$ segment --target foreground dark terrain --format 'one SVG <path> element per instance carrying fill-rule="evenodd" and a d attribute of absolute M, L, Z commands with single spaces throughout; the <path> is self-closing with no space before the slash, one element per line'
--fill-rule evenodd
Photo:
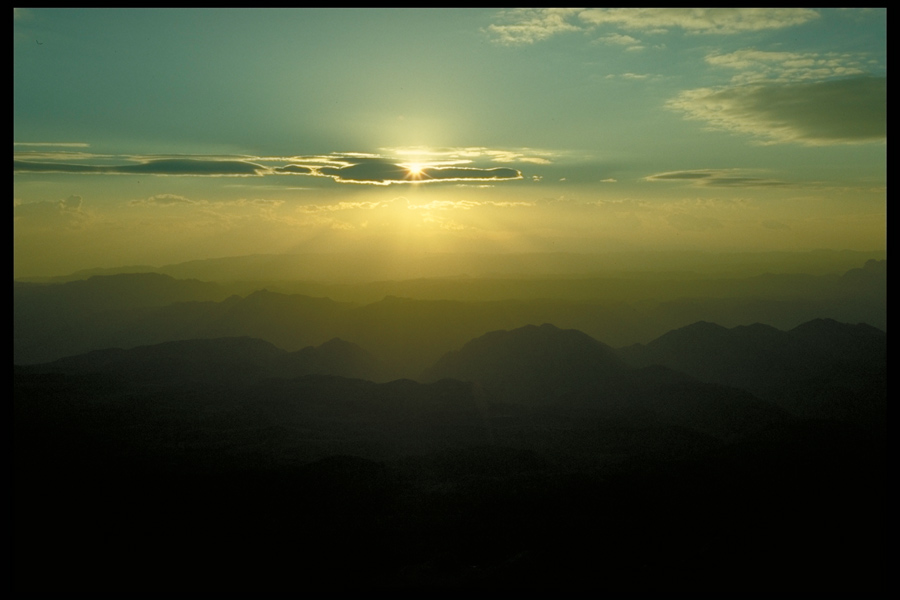
<path fill-rule="evenodd" d="M 392 379 L 396 357 L 340 338 L 290 352 L 255 337 L 172 338 L 125 349 L 98 349 L 48 362 L 14 366 L 14 590 L 21 592 L 220 592 L 376 590 L 445 591 L 511 590 L 629 592 L 879 592 L 886 584 L 886 333 L 874 327 L 816 318 L 786 330 L 759 324 L 728 328 L 704 321 L 677 328 L 647 343 L 614 348 L 581 331 L 544 324 L 499 328 L 457 345 L 411 378 Z M 41 343 L 17 338 L 33 350 L 57 342 L 63 317 L 37 328 L 17 320 L 17 331 L 53 332 Z M 105 337 L 114 333 L 116 314 L 135 332 L 135 315 L 118 306 L 108 317 Z M 171 305 L 208 314 L 213 305 Z M 319 299 L 315 311 L 345 310 Z"/>

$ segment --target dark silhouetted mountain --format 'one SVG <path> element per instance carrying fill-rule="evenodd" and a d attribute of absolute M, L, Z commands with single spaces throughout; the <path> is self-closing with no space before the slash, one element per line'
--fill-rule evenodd
<path fill-rule="evenodd" d="M 60 359 L 51 363 L 27 367 L 30 372 L 77 374 L 99 373 L 133 382 L 156 382 L 167 385 L 188 381 L 213 385 L 238 381 L 248 382 L 270 377 L 290 378 L 313 374 L 329 375 L 376 380 L 383 380 L 384 368 L 374 357 L 358 346 L 336 338 L 318 347 L 308 347 L 296 352 L 288 353 L 265 341 L 247 337 L 172 341 L 155 345 L 124 349 L 105 349 Z"/>
<path fill-rule="evenodd" d="M 45 365 L 36 365 L 30 368 L 34 372 L 51 372 L 71 374 L 83 374 L 98 373 L 134 382 L 160 381 L 170 385 L 187 379 L 199 382 L 248 377 L 254 378 L 266 376 L 270 366 L 286 353 L 265 341 L 249 338 L 221 338 L 219 339 L 174 341 L 156 345 L 124 349 L 117 348 L 93 351 L 85 354 L 63 358 Z"/>
<path fill-rule="evenodd" d="M 801 416 L 823 418 L 872 419 L 886 406 L 886 333 L 866 324 L 850 325 L 827 319 L 816 319 L 786 332 L 759 324 L 728 329 L 702 321 L 670 332 L 646 345 L 636 345 L 620 349 L 620 354 L 628 363 L 638 366 L 658 364 L 687 373 L 701 380 L 745 389 L 759 397 L 773 402 Z"/>
<path fill-rule="evenodd" d="M 521 365 L 551 365 L 568 356 L 567 381 L 585 384 L 530 403 L 501 402 L 480 384 L 445 378 L 427 385 L 404 379 L 383 383 L 328 375 L 270 376 L 270 368 L 309 356 L 323 363 L 359 354 L 356 348 L 337 339 L 310 351 L 287 353 L 257 339 L 198 340 L 86 355 L 39 367 L 14 366 L 14 573 L 17 588 L 47 591 L 138 589 L 157 593 L 170 589 L 227 591 L 392 592 L 592 591 L 598 583 L 615 592 L 822 590 L 882 592 L 886 575 L 886 454 L 863 430 L 847 423 L 793 420 L 746 393 L 657 366 L 631 369 L 609 354 L 609 348 L 579 333 L 546 326 L 491 334 L 478 355 L 501 370 L 523 374 Z M 814 338 L 835 325 L 821 322 L 800 333 Z M 704 325 L 709 336 L 722 335 L 720 328 Z M 770 330 L 749 331 L 763 339 Z"/>
<path fill-rule="evenodd" d="M 461 276 L 498 278 L 547 276 L 585 277 L 591 274 L 628 271 L 646 271 L 649 264 L 662 271 L 706 273 L 734 272 L 746 277 L 766 272 L 787 273 L 825 273 L 852 268 L 873 257 L 882 258 L 885 251 L 868 252 L 820 250 L 809 252 L 764 252 L 732 253 L 692 251 L 672 252 L 648 251 L 587 254 L 558 252 L 481 254 L 475 253 L 441 253 L 401 254 L 392 252 L 348 253 L 263 254 L 196 260 L 153 268 L 138 265 L 134 272 L 151 270 L 179 278 L 193 278 L 216 281 L 255 281 L 266 285 L 270 282 L 294 280 L 343 281 L 399 280 L 426 277 L 456 277 Z M 81 279 L 85 274 L 123 272 L 115 269 L 84 271 Z"/>
<path fill-rule="evenodd" d="M 308 347 L 290 354 L 287 364 L 303 365 L 308 374 L 323 374 L 364 379 L 372 381 L 382 381 L 386 379 L 387 369 L 383 363 L 357 345 L 337 338 L 335 338 L 317 347 Z"/>
<path fill-rule="evenodd" d="M 378 351 L 381 359 L 393 365 L 395 377 L 415 377 L 449 351 L 486 332 L 548 322 L 564 329 L 576 329 L 616 346 L 654 339 L 667 331 L 703 319 L 731 327 L 760 321 L 786 330 L 818 316 L 884 327 L 886 312 L 884 263 L 873 262 L 846 275 L 765 274 L 741 279 L 729 279 L 686 273 L 635 273 L 604 277 L 577 278 L 416 280 L 353 285 L 331 285 L 296 282 L 276 283 L 278 291 L 253 290 L 244 284 L 211 284 L 146 273 L 98 277 L 61 284 L 28 284 L 17 282 L 14 286 L 14 361 L 18 364 L 39 363 L 104 347 L 132 347 L 182 339 L 246 336 L 260 338 L 292 351 L 339 337 Z M 339 294 L 333 297 L 371 297 L 374 292 L 401 292 L 424 295 L 404 298 L 388 293 L 382 300 L 359 306 L 302 293 L 283 293 L 286 288 Z M 861 277 L 872 285 L 856 282 Z"/>
<path fill-rule="evenodd" d="M 567 392 L 622 372 L 626 368 L 612 348 L 577 330 L 562 330 L 549 324 L 539 326 L 531 325 L 509 331 L 494 331 L 470 341 L 459 350 L 448 353 L 422 375 L 422 381 L 434 381 L 445 377 L 477 382 L 487 389 L 501 394 L 506 399 L 515 399 L 521 402 L 538 401 L 563 395 Z"/>
<path fill-rule="evenodd" d="M 848 289 L 852 289 L 856 291 L 870 291 L 882 295 L 886 293 L 886 260 L 879 260 L 871 259 L 866 262 L 862 268 L 857 268 L 851 269 L 842 275 L 840 279 L 842 285 Z"/>
<path fill-rule="evenodd" d="M 127 348 L 176 340 L 248 336 L 263 339 L 283 348 L 297 350 L 310 345 L 318 345 L 336 336 L 341 328 L 336 320 L 353 305 L 334 302 L 326 298 L 279 294 L 261 290 L 246 297 L 232 296 L 221 301 L 183 301 L 157 306 L 125 307 L 114 310 L 93 310 L 87 307 L 73 308 L 66 304 L 64 297 L 51 296 L 52 302 L 23 308 L 21 319 L 18 304 L 27 304 L 27 296 L 17 300 L 14 341 L 15 361 L 19 364 L 47 362 L 61 357 L 109 347 Z M 74 283 L 46 287 L 60 290 Z"/>
<path fill-rule="evenodd" d="M 662 427 L 685 428 L 705 435 L 728 439 L 788 418 L 784 412 L 738 389 L 699 382 L 690 376 L 660 367 L 633 369 L 622 362 L 613 349 L 579 331 L 562 330 L 546 323 L 541 326 L 528 326 L 511 331 L 492 332 L 473 340 L 457 351 L 449 353 L 423 374 L 423 381 L 452 378 L 478 383 L 491 398 L 506 404 L 532 406 L 530 414 L 539 429 L 585 430 L 586 439 L 598 452 L 602 445 L 599 430 L 629 428 L 636 431 Z"/>
<path fill-rule="evenodd" d="M 15 296 L 19 297 L 23 303 L 22 308 L 26 308 L 26 304 L 47 303 L 74 310 L 78 308 L 96 310 L 162 306 L 177 302 L 209 300 L 218 300 L 225 296 L 223 290 L 219 284 L 191 279 L 179 279 L 156 273 L 128 273 L 115 275 L 93 276 L 85 280 L 72 281 L 61 284 L 39 284 L 16 282 Z"/>
<path fill-rule="evenodd" d="M 301 295 L 288 295 L 262 290 L 253 293 L 242 299 L 234 298 L 225 311 L 206 322 L 199 337 L 210 337 L 244 335 L 264 339 L 289 350 L 299 349 L 311 345 L 317 345 L 334 337 L 342 337 L 339 332 L 339 322 L 353 305 L 333 301 L 327 298 L 317 298 Z"/>
<path fill-rule="evenodd" d="M 272 377 L 266 361 L 275 362 L 286 354 L 258 340 L 204 340 L 197 344 L 180 342 L 125 351 L 97 352 L 47 365 L 16 368 L 17 427 L 31 431 L 34 436 L 27 446 L 52 440 L 55 447 L 73 435 L 73 445 L 106 444 L 163 466 L 178 459 L 190 466 L 214 471 L 233 467 L 237 459 L 253 468 L 267 468 L 271 464 L 293 465 L 337 454 L 381 459 L 492 442 L 487 405 L 471 384 L 448 380 L 426 385 L 403 379 L 381 384 L 365 380 L 318 374 L 290 377 Z M 236 356 L 254 353 L 259 362 L 236 360 Z M 197 357 L 187 360 L 180 350 L 188 350 Z"/>
<path fill-rule="evenodd" d="M 16 363 L 46 362 L 64 356 L 117 345 L 110 337 L 118 334 L 153 309 L 181 302 L 218 301 L 228 296 L 218 284 L 191 280 L 176 280 L 171 277 L 154 273 L 141 273 L 91 277 L 86 280 L 57 284 L 14 283 L 14 352 Z"/>
<path fill-rule="evenodd" d="M 742 257 L 740 276 L 718 274 L 719 255 L 694 256 L 703 273 L 605 273 L 594 256 L 421 257 L 399 266 L 372 256 L 358 263 L 307 256 L 227 259 L 174 266 L 170 275 L 245 279 L 322 277 L 325 282 L 281 282 L 264 290 L 132 274 L 45 285 L 14 284 L 14 583 L 17 591 L 88 591 L 325 592 L 500 593 L 619 592 L 883 592 L 887 577 L 886 334 L 870 326 L 839 323 L 842 315 L 884 326 L 887 263 L 874 260 L 841 276 L 833 265 L 861 265 L 860 253 Z M 328 275 L 346 265 L 345 278 L 470 272 L 471 278 L 338 284 Z M 598 340 L 611 341 L 655 341 L 615 351 Z M 642 256 L 639 265 L 662 264 L 669 256 Z M 393 377 L 418 375 L 429 366 L 425 383 Z"/>

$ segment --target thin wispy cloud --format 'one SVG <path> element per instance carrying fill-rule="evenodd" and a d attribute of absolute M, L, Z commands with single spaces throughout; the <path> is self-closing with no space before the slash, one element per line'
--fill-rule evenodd
<path fill-rule="evenodd" d="M 55 227 L 76 228 L 80 227 L 89 221 L 91 217 L 84 209 L 82 196 L 72 195 L 64 199 L 57 201 L 47 201 L 24 203 L 14 205 L 14 221 L 17 225 L 42 229 L 51 229 Z"/>
<path fill-rule="evenodd" d="M 665 172 L 647 176 L 644 180 L 652 182 L 679 182 L 702 186 L 729 187 L 762 187 L 783 186 L 788 184 L 775 179 L 753 176 L 740 169 L 724 170 L 692 170 Z"/>
<path fill-rule="evenodd" d="M 351 210 L 373 210 L 383 208 L 388 208 L 394 206 L 398 199 L 393 199 L 386 201 L 365 201 L 355 202 L 345 201 L 329 204 L 316 204 L 304 205 L 297 208 L 297 212 L 312 213 L 346 211 Z"/>
<path fill-rule="evenodd" d="M 646 47 L 637 39 L 629 35 L 614 33 L 598 37 L 596 41 L 603 44 L 615 46 L 622 46 L 629 50 L 641 50 Z"/>
<path fill-rule="evenodd" d="M 684 91 L 666 104 L 669 108 L 684 112 L 687 119 L 705 121 L 711 128 L 752 135 L 759 143 L 797 143 L 807 145 L 825 145 L 855 143 L 880 142 L 886 140 L 886 77 L 859 76 L 847 78 L 818 81 L 784 82 L 780 81 L 715 88 L 703 88 Z"/>
<path fill-rule="evenodd" d="M 96 156 L 88 154 L 59 152 L 47 153 L 19 153 L 14 156 L 14 173 L 59 173 L 93 175 L 133 175 L 239 177 L 258 177 L 274 175 L 291 175 L 329 178 L 338 183 L 371 185 L 414 184 L 448 182 L 498 182 L 522 179 L 521 171 L 510 167 L 480 166 L 474 160 L 479 158 L 484 162 L 549 164 L 549 160 L 539 156 L 529 156 L 510 151 L 480 148 L 441 153 L 443 159 L 419 162 L 367 153 L 343 153 L 317 156 L 273 157 L 127 157 Z"/>
<path fill-rule="evenodd" d="M 197 204 L 199 202 L 186 197 L 174 194 L 159 194 L 144 199 L 134 200 L 129 204 L 136 205 L 159 205 L 164 206 Z"/>
<path fill-rule="evenodd" d="M 497 167 L 490 168 L 453 166 L 414 166 L 410 164 L 399 164 L 390 160 L 380 158 L 358 159 L 354 164 L 344 167 L 320 167 L 316 174 L 331 178 L 340 183 L 383 185 L 419 183 L 480 181 L 499 181 L 521 179 L 522 173 L 516 169 Z"/>
<path fill-rule="evenodd" d="M 730 68 L 740 72 L 732 77 L 732 83 L 748 83 L 761 80 L 790 81 L 812 80 L 859 75 L 866 73 L 865 56 L 834 53 L 821 54 L 812 52 L 787 52 L 765 51 L 753 49 L 745 49 L 723 54 L 710 54 L 704 60 L 712 66 Z"/>
<path fill-rule="evenodd" d="M 598 9 L 528 9 L 503 12 L 500 16 L 501 23 L 489 26 L 488 31 L 496 42 L 507 45 L 534 44 L 561 33 L 590 32 L 600 27 L 614 27 L 629 31 L 641 31 L 651 34 L 665 33 L 674 30 L 692 34 L 713 34 L 726 35 L 784 28 L 801 25 L 819 18 L 819 13 L 813 9 L 795 8 L 602 8 Z M 639 46 L 639 41 L 628 34 L 603 34 L 598 39 L 604 43 L 633 47 Z"/>
<path fill-rule="evenodd" d="M 819 17 L 818 12 L 812 9 L 794 8 L 608 8 L 584 10 L 578 14 L 579 19 L 586 24 L 595 25 L 614 25 L 627 30 L 639 30 L 653 32 L 664 32 L 674 29 L 682 30 L 689 33 L 710 34 L 728 34 L 775 29 L 780 29 L 804 24 Z"/>
<path fill-rule="evenodd" d="M 89 147 L 89 143 L 67 142 L 14 142 L 14 146 L 27 147 Z"/>
<path fill-rule="evenodd" d="M 750 48 L 727 53 L 710 53 L 705 58 L 706 65 L 735 72 L 727 85 L 682 91 L 667 103 L 668 108 L 684 112 L 686 119 L 705 121 L 711 128 L 749 134 L 759 143 L 798 143 L 806 145 L 826 145 L 880 141 L 886 138 L 886 77 L 878 73 L 885 67 L 864 54 L 769 51 Z"/>
<path fill-rule="evenodd" d="M 14 173 L 59 173 L 105 175 L 133 175 L 138 174 L 176 176 L 256 176 L 261 175 L 268 170 L 261 165 L 242 160 L 211 160 L 199 158 L 166 158 L 129 161 L 124 164 L 93 164 L 84 160 L 81 156 L 73 155 L 66 157 L 59 155 L 56 161 L 39 161 L 27 156 L 14 158 Z"/>
<path fill-rule="evenodd" d="M 543 40 L 560 33 L 581 31 L 580 25 L 571 21 L 579 13 L 578 9 L 523 9 L 504 12 L 501 18 L 505 23 L 491 25 L 487 28 L 489 32 L 499 43 L 512 45 L 529 44 Z"/>

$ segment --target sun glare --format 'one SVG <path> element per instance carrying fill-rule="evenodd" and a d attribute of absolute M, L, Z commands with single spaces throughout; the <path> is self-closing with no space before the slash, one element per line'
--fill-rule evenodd
<path fill-rule="evenodd" d="M 421 179 L 424 175 L 425 164 L 420 163 L 408 163 L 403 166 L 407 169 L 407 177 L 411 179 Z"/>

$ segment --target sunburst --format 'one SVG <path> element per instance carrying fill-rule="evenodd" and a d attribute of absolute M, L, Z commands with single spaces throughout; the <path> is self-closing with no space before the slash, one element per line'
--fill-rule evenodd
<path fill-rule="evenodd" d="M 407 172 L 407 178 L 416 180 L 421 179 L 425 176 L 424 170 L 426 167 L 426 165 L 422 163 L 408 163 L 403 165 Z"/>

